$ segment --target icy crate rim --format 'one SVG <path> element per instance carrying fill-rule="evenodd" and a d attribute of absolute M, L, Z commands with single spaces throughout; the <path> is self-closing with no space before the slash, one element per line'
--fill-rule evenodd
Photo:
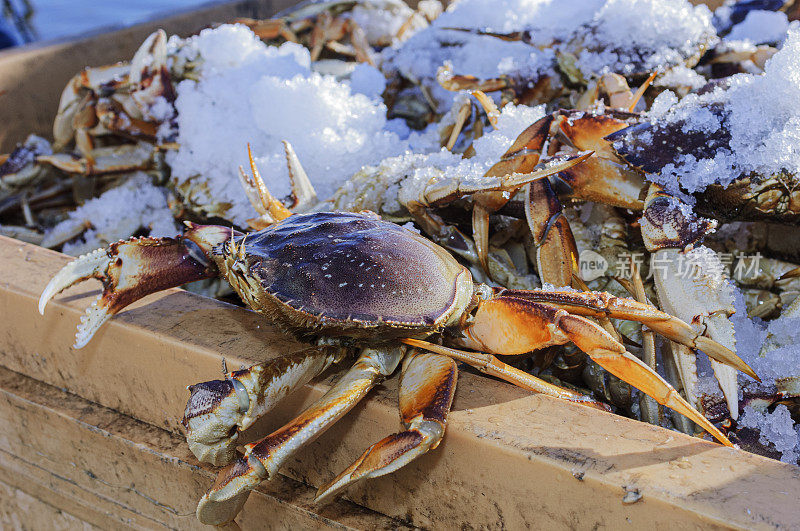
<path fill-rule="evenodd" d="M 554 527 L 632 524 L 642 528 L 658 521 L 681 527 L 695 526 L 747 528 L 800 526 L 800 511 L 796 511 L 796 493 L 800 491 L 800 468 L 614 415 L 528 393 L 478 375 L 462 372 L 445 440 L 438 448 L 396 473 L 362 483 L 348 492 L 348 498 L 373 510 L 421 527 L 454 528 L 467 526 Z M 223 354 L 230 368 L 300 349 L 299 344 L 278 333 L 254 312 L 175 289 L 147 298 L 112 320 L 83 350 L 70 349 L 79 317 L 97 293 L 97 285 L 83 284 L 55 298 L 42 318 L 37 311 L 38 296 L 48 279 L 71 258 L 8 238 L 0 238 L 0 315 L 0 365 L 176 433 L 188 394 L 185 385 L 219 377 Z M 390 378 L 345 418 L 288 463 L 283 473 L 315 486 L 323 483 L 355 459 L 367 446 L 399 428 L 396 397 L 397 378 Z M 292 417 L 329 387 L 336 374 L 305 387 L 254 428 L 262 435 Z"/>

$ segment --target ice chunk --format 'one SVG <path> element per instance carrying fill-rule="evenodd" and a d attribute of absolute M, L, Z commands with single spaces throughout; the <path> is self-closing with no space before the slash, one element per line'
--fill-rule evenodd
<path fill-rule="evenodd" d="M 362 94 L 372 99 L 379 99 L 386 86 L 386 80 L 382 73 L 376 68 L 365 63 L 358 63 L 351 73 L 349 79 L 350 86 L 353 93 Z"/>
<path fill-rule="evenodd" d="M 681 65 L 669 70 L 662 75 L 656 78 L 654 85 L 657 86 L 678 88 L 685 87 L 693 89 L 697 89 L 705 85 L 707 81 L 704 77 L 692 69 Z"/>
<path fill-rule="evenodd" d="M 760 434 L 759 441 L 762 445 L 772 444 L 776 450 L 782 454 L 781 461 L 797 465 L 800 458 L 800 438 L 797 430 L 794 426 L 789 410 L 785 405 L 780 404 L 771 412 L 758 410 L 750 406 L 746 406 L 739 421 L 739 425 L 757 430 Z"/>
<path fill-rule="evenodd" d="M 726 36 L 726 40 L 745 40 L 757 44 L 768 43 L 782 43 L 789 28 L 789 22 L 786 14 L 779 11 L 754 10 L 748 12 L 744 20 L 732 28 L 731 32 Z"/>

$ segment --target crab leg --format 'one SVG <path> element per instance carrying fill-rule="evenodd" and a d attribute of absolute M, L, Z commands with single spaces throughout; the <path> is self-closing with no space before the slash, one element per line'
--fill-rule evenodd
<path fill-rule="evenodd" d="M 530 173 L 541 161 L 541 153 L 551 135 L 551 129 L 553 125 L 553 117 L 549 115 L 537 121 L 520 134 L 498 163 L 491 167 L 484 177 L 488 178 L 515 173 Z M 489 240 L 489 215 L 501 209 L 509 200 L 513 194 L 503 192 L 515 192 L 518 188 L 502 191 L 487 191 L 475 194 L 472 198 L 475 205 L 473 212 L 472 225 L 473 237 L 476 244 Z M 478 257 L 486 272 L 488 246 L 478 245 Z M 542 182 L 530 181 L 527 186 L 533 186 L 534 194 L 547 185 Z M 569 284 L 572 273 L 571 269 L 565 276 L 566 284 L 555 284 L 563 287 Z M 559 223 L 564 224 L 567 219 L 561 219 Z M 559 278 L 553 279 L 559 282 L 565 279 Z M 566 155 L 567 160 L 571 159 L 572 155 Z M 553 170 L 550 175 L 559 173 Z M 574 164 L 569 167 L 574 168 L 578 164 Z M 568 167 L 558 171 L 568 170 Z"/>
<path fill-rule="evenodd" d="M 242 186 L 251 204 L 259 214 L 260 217 L 247 221 L 254 229 L 263 229 L 292 215 L 291 211 L 271 194 L 260 174 L 254 159 L 249 143 L 247 147 L 251 174 L 247 174 L 240 165 L 239 170 L 239 175 Z"/>
<path fill-rule="evenodd" d="M 203 524 L 218 525 L 233 520 L 240 510 L 252 490 L 263 480 L 272 478 L 291 455 L 321 434 L 343 416 L 365 396 L 368 391 L 384 377 L 392 374 L 405 354 L 405 346 L 381 349 L 366 348 L 353 366 L 324 396 L 293 420 L 259 441 L 246 445 L 244 455 L 239 457 L 230 465 L 220 471 L 214 484 L 198 503 L 197 516 Z"/>
<path fill-rule="evenodd" d="M 716 427 L 695 409 L 667 382 L 647 365 L 625 350 L 624 346 L 598 325 L 587 318 L 569 313 L 563 309 L 547 304 L 502 295 L 480 302 L 472 324 L 464 330 L 466 338 L 463 342 L 468 348 L 507 355 L 520 354 L 548 346 L 572 342 L 603 368 L 652 397 L 660 404 L 669 407 L 694 421 L 726 446 L 733 446 Z"/>
<path fill-rule="evenodd" d="M 229 239 L 233 233 L 232 229 L 214 226 L 191 225 L 183 236 L 176 238 L 134 238 L 112 244 L 107 249 L 100 249 L 84 255 L 66 265 L 51 279 L 39 299 L 39 310 L 42 315 L 48 301 L 65 289 L 90 278 L 101 280 L 104 286 L 103 292 L 86 311 L 79 325 L 74 348 L 84 347 L 102 324 L 125 307 L 144 296 L 189 282 L 213 277 L 217 275 L 216 267 L 205 254 L 215 245 Z"/>
<path fill-rule="evenodd" d="M 188 388 L 191 394 L 186 407 L 183 423 L 187 431 L 187 441 L 191 450 L 200 461 L 223 467 L 235 458 L 239 434 L 272 409 L 283 398 L 306 383 L 343 358 L 345 350 L 333 347 L 313 347 L 240 370 L 226 374 L 224 380 L 215 380 L 193 385 Z"/>
<path fill-rule="evenodd" d="M 284 219 L 296 212 L 305 212 L 318 203 L 316 193 L 291 144 L 287 141 L 283 141 L 286 161 L 291 183 L 292 191 L 289 198 L 290 202 L 289 208 L 274 197 L 269 190 L 259 171 L 252 154 L 251 145 L 247 146 L 251 174 L 247 174 L 241 166 L 239 169 L 240 182 L 251 204 L 259 214 L 258 218 L 248 220 L 248 224 L 255 229 L 263 229 Z"/>
<path fill-rule="evenodd" d="M 498 176 L 520 173 L 527 173 L 531 171 L 539 164 L 541 151 L 550 135 L 550 127 L 552 120 L 552 115 L 548 115 L 528 127 L 515 141 L 505 154 L 501 157 L 501 161 L 493 165 L 485 174 L 484 179 L 496 178 Z M 490 215 L 505 206 L 512 196 L 522 185 L 505 190 L 491 191 L 484 191 L 473 194 L 473 216 L 472 220 L 473 238 L 475 243 L 479 261 L 485 272 L 489 274 L 488 257 L 489 221 Z M 537 181 L 533 181 L 526 184 L 529 186 Z"/>
<path fill-rule="evenodd" d="M 504 290 L 501 295 L 534 302 L 539 302 L 564 308 L 577 315 L 596 317 L 606 317 L 636 321 L 644 324 L 661 335 L 690 348 L 701 350 L 714 359 L 737 369 L 758 380 L 754 371 L 730 349 L 700 334 L 685 322 L 674 316 L 658 310 L 654 307 L 626 298 L 619 298 L 603 292 L 577 292 Z"/>
<path fill-rule="evenodd" d="M 525 213 L 533 238 L 538 272 L 542 281 L 557 286 L 571 286 L 573 273 L 577 270 L 578 254 L 576 244 L 568 221 L 563 214 L 561 204 L 548 180 L 540 180 L 527 185 L 525 205 Z"/>
<path fill-rule="evenodd" d="M 409 338 L 401 340 L 406 344 L 428 350 L 467 364 L 489 375 L 503 380 L 523 389 L 547 395 L 553 397 L 577 403 L 605 411 L 611 411 L 606 404 L 597 401 L 588 396 L 551 384 L 545 381 L 501 361 L 493 355 L 480 352 L 470 352 L 439 345 L 422 340 Z"/>
<path fill-rule="evenodd" d="M 323 503 L 348 486 L 362 479 L 381 476 L 395 471 L 428 451 L 437 447 L 444 435 L 447 417 L 454 396 L 457 378 L 456 364 L 452 359 L 434 354 L 421 353 L 411 350 L 404 359 L 399 391 L 399 404 L 404 431 L 390 435 L 369 447 L 354 463 L 335 478 L 319 488 L 315 502 Z"/>
<path fill-rule="evenodd" d="M 493 192 L 514 191 L 529 183 L 568 169 L 590 157 L 593 153 L 589 151 L 557 155 L 540 162 L 532 170 L 524 172 L 509 171 L 508 173 L 487 175 L 480 177 L 464 176 L 444 177 L 432 180 L 423 190 L 419 197 L 410 198 L 402 203 L 411 205 L 417 203 L 427 206 L 435 206 L 449 202 L 457 198 L 482 192 Z M 405 191 L 401 188 L 400 195 Z"/>
<path fill-rule="evenodd" d="M 552 135 L 553 115 L 549 114 L 527 127 L 514 141 L 498 162 L 487 171 L 487 176 L 501 175 L 513 173 L 522 173 L 525 169 L 535 167 L 538 163 L 542 154 L 542 150 L 548 140 Z"/>
<path fill-rule="evenodd" d="M 626 168 L 621 164 L 601 157 L 591 157 L 582 164 L 568 169 L 558 174 L 558 179 L 569 186 L 571 191 L 564 196 L 587 201 L 596 202 L 640 212 L 644 207 L 644 202 L 638 197 L 645 185 L 645 181 L 642 175 Z"/>
<path fill-rule="evenodd" d="M 557 176 L 572 189 L 571 196 L 581 199 L 640 211 L 644 206 L 639 197 L 645 183 L 643 176 L 638 172 L 628 168 L 614 152 L 609 141 L 603 137 L 629 126 L 627 122 L 606 114 L 599 115 L 585 113 L 579 116 L 569 115 L 561 115 L 556 118 L 556 122 L 551 130 L 555 135 L 556 128 L 577 150 L 593 150 L 597 155 L 586 161 L 585 165 L 575 166 Z"/>

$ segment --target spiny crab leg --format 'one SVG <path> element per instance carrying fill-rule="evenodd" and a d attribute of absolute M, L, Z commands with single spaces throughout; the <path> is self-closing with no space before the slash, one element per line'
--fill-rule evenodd
<path fill-rule="evenodd" d="M 287 141 L 283 141 L 286 161 L 291 183 L 292 190 L 289 198 L 291 202 L 288 207 L 274 197 L 269 190 L 259 171 L 254 159 L 250 145 L 248 143 L 248 155 L 251 174 L 247 174 L 241 166 L 239 169 L 240 182 L 251 204 L 259 214 L 258 218 L 248 220 L 248 224 L 255 229 L 263 229 L 292 215 L 295 211 L 301 213 L 311 209 L 318 202 L 316 193 L 291 144 Z"/>
<path fill-rule="evenodd" d="M 263 480 L 272 478 L 291 455 L 318 436 L 348 412 L 375 385 L 383 378 L 392 374 L 405 354 L 405 346 L 381 349 L 365 348 L 353 367 L 321 398 L 297 417 L 271 434 L 257 442 L 245 445 L 245 452 L 230 465 L 220 471 L 214 484 L 198 503 L 197 517 L 204 524 L 219 525 L 233 520 L 241 509 L 251 491 Z"/>
<path fill-rule="evenodd" d="M 541 303 L 506 295 L 500 295 L 480 302 L 471 324 L 463 332 L 466 337 L 462 342 L 466 347 L 487 352 L 512 355 L 528 352 L 547 346 L 571 342 L 606 370 L 652 397 L 658 402 L 690 418 L 726 446 L 733 445 L 716 427 L 694 408 L 667 382 L 652 369 L 627 351 L 625 347 L 597 324 L 584 317 L 570 313 L 554 305 Z"/>
<path fill-rule="evenodd" d="M 217 466 L 228 465 L 235 457 L 239 434 L 272 409 L 280 400 L 318 375 L 331 365 L 341 360 L 345 353 L 343 349 L 336 347 L 314 347 L 284 356 L 241 370 L 226 374 L 224 380 L 215 380 L 189 386 L 190 397 L 186 406 L 183 422 L 187 432 L 187 441 L 192 452 L 202 462 L 207 462 Z"/>
<path fill-rule="evenodd" d="M 456 364 L 452 359 L 435 354 L 421 353 L 411 350 L 404 359 L 399 390 L 399 404 L 404 431 L 390 435 L 369 447 L 355 462 L 335 478 L 319 488 L 315 502 L 322 503 L 333 498 L 338 492 L 359 480 L 381 476 L 397 470 L 428 451 L 437 447 L 445 432 L 446 422 L 456 388 L 457 374 Z"/>
<path fill-rule="evenodd" d="M 233 230 L 218 227 L 191 225 L 183 237 L 175 238 L 134 238 L 112 244 L 107 248 L 97 250 L 82 256 L 68 264 L 55 275 L 44 289 L 39 301 L 39 310 L 42 315 L 48 302 L 60 292 L 82 281 L 92 278 L 102 281 L 104 288 L 102 293 L 86 311 L 78 328 L 74 348 L 84 347 L 104 322 L 129 304 L 147 295 L 172 287 L 176 287 L 189 282 L 217 276 L 217 270 L 205 254 L 211 247 L 230 238 Z"/>
<path fill-rule="evenodd" d="M 493 355 L 480 352 L 470 352 L 439 345 L 422 340 L 408 338 L 401 340 L 406 344 L 433 352 L 467 364 L 486 374 L 503 380 L 523 389 L 576 403 L 604 411 L 611 411 L 610 407 L 605 404 L 585 395 L 554 385 L 503 362 Z"/>
<path fill-rule="evenodd" d="M 521 173 L 510 172 L 502 175 L 485 175 L 481 177 L 464 176 L 442 177 L 434 180 L 425 187 L 419 196 L 402 202 L 411 205 L 417 203 L 427 206 L 435 206 L 449 202 L 457 198 L 481 192 L 502 191 L 513 191 L 530 182 L 545 178 L 553 174 L 558 173 L 579 164 L 591 156 L 594 152 L 589 151 L 559 155 L 539 162 L 532 171 Z"/>
<path fill-rule="evenodd" d="M 631 320 L 642 323 L 661 335 L 693 349 L 701 350 L 714 359 L 735 368 L 760 381 L 755 372 L 730 349 L 709 338 L 703 336 L 681 319 L 631 299 L 615 297 L 605 292 L 594 292 L 582 293 L 558 291 L 535 291 L 505 290 L 500 292 L 502 295 L 561 307 L 577 315 L 596 317 L 606 316 L 612 318 Z"/>

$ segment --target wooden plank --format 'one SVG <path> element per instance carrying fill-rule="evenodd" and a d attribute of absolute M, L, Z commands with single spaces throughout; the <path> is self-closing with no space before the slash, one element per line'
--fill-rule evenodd
<path fill-rule="evenodd" d="M 200 465 L 188 451 L 181 437 L 4 368 L 0 367 L 0 423 L 4 428 L 0 441 L 0 526 L 26 528 L 72 528 L 83 525 L 108 529 L 124 527 L 144 529 L 157 527 L 200 529 L 204 527 L 194 517 L 195 503 L 213 478 L 213 471 Z M 312 506 L 313 489 L 286 477 L 264 486 L 248 500 L 239 522 L 249 528 L 292 529 L 395 529 L 403 527 L 400 523 L 346 501 L 340 501 L 318 510 Z"/>
<path fill-rule="evenodd" d="M 799 468 L 638 422 L 545 397 L 531 395 L 499 382 L 462 371 L 445 441 L 439 448 L 394 474 L 364 483 L 348 491 L 351 499 L 367 507 L 417 526 L 451 529 L 463 527 L 496 527 L 591 528 L 598 526 L 748 528 L 791 528 L 800 526 L 797 495 L 800 490 Z M 0 343 L 0 364 L 178 434 L 188 384 L 218 377 L 223 355 L 231 368 L 286 353 L 300 346 L 278 333 L 253 312 L 173 289 L 138 302 L 105 326 L 85 349 L 69 349 L 80 314 L 98 292 L 88 283 L 71 289 L 52 301 L 44 318 L 36 312 L 38 296 L 49 278 L 69 259 L 63 255 L 5 238 L 0 244 Z M 376 389 L 365 402 L 291 461 L 285 472 L 312 485 L 320 485 L 355 459 L 369 444 L 398 429 L 395 377 Z M 303 389 L 256 426 L 252 435 L 262 435 L 293 416 L 330 386 L 331 377 Z M 636 504 L 623 504 L 623 496 L 633 489 L 643 495 Z"/>

